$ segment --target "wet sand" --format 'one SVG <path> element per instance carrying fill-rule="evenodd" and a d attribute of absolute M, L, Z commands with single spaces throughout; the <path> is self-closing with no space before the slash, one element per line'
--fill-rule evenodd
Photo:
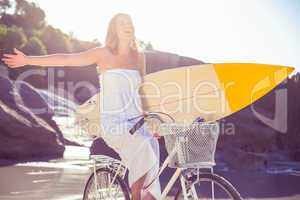
<path fill-rule="evenodd" d="M 30 163 L 27 165 L 21 165 L 5 167 L 1 167 L 0 170 L 1 183 L 0 184 L 0 200 L 41 200 L 45 199 L 50 200 L 78 200 L 82 199 L 82 195 L 85 183 L 90 173 L 89 169 L 85 167 L 76 167 L 72 168 L 72 166 L 65 164 L 51 164 L 47 167 L 48 163 L 32 163 L 32 166 Z"/>
<path fill-rule="evenodd" d="M 0 184 L 0 200 L 77 200 L 81 200 L 85 183 L 88 177 L 91 172 L 89 168 L 85 166 L 80 166 L 78 161 L 62 161 L 56 162 L 33 162 L 4 167 L 0 167 L 0 175 L 1 179 Z M 300 199 L 300 174 L 269 174 L 253 172 L 242 173 L 238 172 L 224 172 L 223 175 L 232 182 L 246 199 L 283 200 L 296 200 Z"/>
<path fill-rule="evenodd" d="M 64 159 L 39 162 L 30 162 L 0 167 L 0 200 L 81 200 L 83 193 L 85 184 L 88 178 L 91 173 L 91 169 L 87 166 L 89 154 L 88 148 L 67 146 L 64 156 Z M 275 172 L 271 173 L 261 172 L 221 171 L 216 170 L 218 174 L 222 175 L 230 181 L 235 186 L 245 199 L 251 199 L 256 200 L 260 199 L 269 200 L 300 200 L 300 171 L 288 171 L 279 173 Z M 163 187 L 166 183 L 173 170 L 169 170 L 163 174 L 164 179 L 160 179 Z M 172 194 L 177 190 L 173 187 Z M 173 199 L 171 197 L 167 199 Z"/>

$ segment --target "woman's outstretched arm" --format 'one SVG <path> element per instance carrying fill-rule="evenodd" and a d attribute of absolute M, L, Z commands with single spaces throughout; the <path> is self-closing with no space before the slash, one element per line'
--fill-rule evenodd
<path fill-rule="evenodd" d="M 9 67 L 14 68 L 21 67 L 26 65 L 49 66 L 84 66 L 96 63 L 101 59 L 101 55 L 103 54 L 103 47 L 96 47 L 82 52 L 76 53 L 71 53 L 67 54 L 63 53 L 52 54 L 40 56 L 28 56 L 23 53 L 15 48 L 14 51 L 17 54 L 4 54 L 2 59 Z"/>

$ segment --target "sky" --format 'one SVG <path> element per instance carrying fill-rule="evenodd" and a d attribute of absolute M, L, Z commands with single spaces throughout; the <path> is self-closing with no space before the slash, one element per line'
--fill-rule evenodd
<path fill-rule="evenodd" d="M 119 12 L 124 12 L 131 15 L 136 31 L 136 37 L 146 42 L 150 42 L 156 50 L 165 51 L 191 57 L 212 63 L 233 62 L 249 62 L 293 66 L 300 72 L 300 0 L 294 0 L 172 0 L 71 0 L 31 0 L 39 5 L 46 13 L 46 19 L 48 23 L 68 33 L 73 32 L 76 37 L 83 40 L 90 40 L 97 39 L 103 44 L 109 20 L 113 15 Z"/>

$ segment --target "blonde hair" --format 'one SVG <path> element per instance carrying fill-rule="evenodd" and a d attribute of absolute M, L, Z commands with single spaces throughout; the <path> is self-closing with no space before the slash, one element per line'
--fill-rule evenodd
<path fill-rule="evenodd" d="M 119 13 L 115 15 L 114 15 L 110 21 L 109 24 L 108 28 L 105 42 L 105 46 L 114 54 L 118 54 L 118 45 L 119 41 L 116 28 L 116 24 L 118 17 L 122 16 L 126 16 L 130 18 L 131 17 L 127 14 L 123 13 Z M 134 36 L 130 46 L 131 53 L 133 53 L 133 55 L 137 56 L 139 51 L 140 51 L 138 43 L 136 39 L 134 31 L 133 32 Z"/>

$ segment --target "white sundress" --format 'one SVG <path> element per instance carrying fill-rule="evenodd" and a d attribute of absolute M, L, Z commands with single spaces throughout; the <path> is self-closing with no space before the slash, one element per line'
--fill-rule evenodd
<path fill-rule="evenodd" d="M 129 171 L 129 186 L 130 186 L 145 174 L 147 173 L 144 185 L 147 185 L 154 179 L 159 170 L 159 145 L 157 139 L 150 135 L 146 129 L 142 127 L 132 136 L 129 131 L 138 119 L 134 121 L 128 121 L 128 119 L 138 116 L 142 114 L 142 107 L 141 100 L 138 94 L 138 88 L 141 83 L 141 77 L 139 71 L 130 69 L 124 69 L 118 68 L 116 69 L 109 69 L 99 75 L 100 85 L 100 109 L 101 125 L 104 131 L 103 136 L 104 141 L 117 152 L 128 169 Z M 148 190 L 156 199 L 160 199 L 161 195 L 161 191 L 159 179 L 156 179 L 146 191 L 142 191 L 142 197 Z"/>

